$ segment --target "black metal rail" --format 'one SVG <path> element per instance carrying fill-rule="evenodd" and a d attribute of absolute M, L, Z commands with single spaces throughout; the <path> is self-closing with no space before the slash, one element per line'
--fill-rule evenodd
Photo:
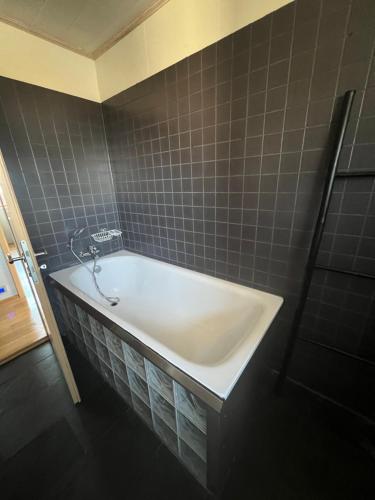
<path fill-rule="evenodd" d="M 375 277 L 369 274 L 350 270 L 347 270 L 335 267 L 319 265 L 315 265 L 315 269 L 317 269 L 329 271 L 348 275 L 367 279 L 374 279 Z"/>
<path fill-rule="evenodd" d="M 375 176 L 375 171 L 369 170 L 354 170 L 350 171 L 340 171 L 336 172 L 336 177 L 346 178 L 351 177 L 368 177 Z"/>
<path fill-rule="evenodd" d="M 365 170 L 342 171 L 338 172 L 338 163 L 346 130 L 348 125 L 351 110 L 355 94 L 355 90 L 350 90 L 345 93 L 341 113 L 337 135 L 335 139 L 332 158 L 330 162 L 321 200 L 321 203 L 311 243 L 306 267 L 303 278 L 302 288 L 297 307 L 294 316 L 287 344 L 281 369 L 278 377 L 276 389 L 280 390 L 287 375 L 288 368 L 292 357 L 302 317 L 313 275 L 314 270 L 318 268 L 328 271 L 336 272 L 363 278 L 375 279 L 375 276 L 348 270 L 348 271 L 334 267 L 316 265 L 316 262 L 323 233 L 334 184 L 336 178 L 362 177 L 375 176 L 375 171 Z M 340 350 L 340 354 L 346 355 L 346 352 Z"/>

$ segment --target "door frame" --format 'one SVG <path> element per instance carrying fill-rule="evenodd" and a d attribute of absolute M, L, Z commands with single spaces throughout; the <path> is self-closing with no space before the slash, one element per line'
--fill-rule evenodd
<path fill-rule="evenodd" d="M 71 396 L 74 404 L 80 403 L 81 399 L 75 380 L 62 340 L 60 333 L 48 296 L 40 271 L 39 266 L 34 255 L 34 250 L 31 244 L 27 230 L 18 203 L 8 171 L 1 150 L 0 152 L 0 181 L 2 185 L 8 216 L 17 242 L 25 240 L 30 250 L 32 260 L 39 282 L 34 284 L 35 291 L 41 307 L 42 318 L 46 327 L 46 331 L 56 357 L 62 371 Z"/>

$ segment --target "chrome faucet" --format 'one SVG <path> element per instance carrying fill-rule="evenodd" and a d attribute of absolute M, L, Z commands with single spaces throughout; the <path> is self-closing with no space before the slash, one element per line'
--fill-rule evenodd
<path fill-rule="evenodd" d="M 100 251 L 97 247 L 93 245 L 89 245 L 86 252 L 82 251 L 79 253 L 79 257 L 90 257 L 94 259 L 96 258 L 96 257 L 100 252 Z"/>

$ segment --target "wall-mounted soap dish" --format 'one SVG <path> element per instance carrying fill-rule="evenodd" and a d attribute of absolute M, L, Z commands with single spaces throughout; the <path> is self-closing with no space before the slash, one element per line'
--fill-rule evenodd
<path fill-rule="evenodd" d="M 109 241 L 114 237 L 119 237 L 122 233 L 123 232 L 117 229 L 107 230 L 108 229 L 103 229 L 98 232 L 90 235 L 95 242 L 100 243 L 107 241 Z"/>

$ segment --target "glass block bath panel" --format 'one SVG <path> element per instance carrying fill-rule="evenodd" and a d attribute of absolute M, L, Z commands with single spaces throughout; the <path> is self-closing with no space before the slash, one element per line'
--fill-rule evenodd
<path fill-rule="evenodd" d="M 179 455 L 182 461 L 185 465 L 201 484 L 205 486 L 206 485 L 207 469 L 206 463 L 200 459 L 200 458 L 183 440 L 179 439 Z"/>
<path fill-rule="evenodd" d="M 152 412 L 156 414 L 176 433 L 176 415 L 175 408 L 160 394 L 153 387 L 149 386 L 149 390 L 150 400 Z"/>
<path fill-rule="evenodd" d="M 99 372 L 101 371 L 100 362 L 100 361 L 96 353 L 89 348 L 88 350 L 87 348 L 88 359 L 96 371 Z"/>
<path fill-rule="evenodd" d="M 78 319 L 81 324 L 87 327 L 89 327 L 88 322 L 88 316 L 86 312 L 79 306 L 75 304 L 75 307 Z"/>
<path fill-rule="evenodd" d="M 177 435 L 157 414 L 153 412 L 153 423 L 155 432 L 157 433 L 159 437 L 163 442 L 174 454 L 178 456 L 178 440 Z"/>
<path fill-rule="evenodd" d="M 123 343 L 119 337 L 118 337 L 105 327 L 103 325 L 103 332 L 106 340 L 106 344 L 109 350 L 113 352 L 116 355 L 123 361 L 124 361 Z"/>
<path fill-rule="evenodd" d="M 128 366 L 127 369 L 130 390 L 137 395 L 146 405 L 150 407 L 150 402 L 148 388 L 147 384 L 133 369 Z"/>
<path fill-rule="evenodd" d="M 145 364 L 147 375 L 147 379 L 149 384 L 162 396 L 174 406 L 174 399 L 173 380 L 168 375 L 158 368 L 152 363 L 145 358 Z"/>
<path fill-rule="evenodd" d="M 77 337 L 76 340 L 76 345 L 78 349 L 81 353 L 83 356 L 88 357 L 87 350 L 86 346 L 83 340 L 82 339 Z"/>
<path fill-rule="evenodd" d="M 81 306 L 76 308 L 72 301 L 64 296 L 65 307 L 63 313 L 68 316 L 72 326 L 67 332 L 70 340 L 103 378 L 155 433 L 160 439 L 179 459 L 204 487 L 206 484 L 206 466 L 205 462 L 207 453 L 206 424 L 206 410 L 201 401 L 112 332 L 89 314 L 80 312 Z"/>
<path fill-rule="evenodd" d="M 101 343 L 106 344 L 106 341 L 102 325 L 95 319 L 91 316 L 89 314 L 89 320 L 90 328 L 92 333 Z"/>
<path fill-rule="evenodd" d="M 133 406 L 131 392 L 129 387 L 122 379 L 118 377 L 116 373 L 115 372 L 114 377 L 116 390 L 123 400 L 131 407 Z"/>
<path fill-rule="evenodd" d="M 90 347 L 95 353 L 96 351 L 95 339 L 89 330 L 83 327 L 82 328 L 83 336 L 86 346 Z"/>
<path fill-rule="evenodd" d="M 124 342 L 124 353 L 127 366 L 131 367 L 133 371 L 137 373 L 143 380 L 146 380 L 146 374 L 145 370 L 144 359 L 142 355 L 141 355 L 131 347 Z"/>
<path fill-rule="evenodd" d="M 177 410 L 177 418 L 178 436 L 206 463 L 206 435 L 202 432 L 188 419 Z"/>
<path fill-rule="evenodd" d="M 62 317 L 63 317 L 64 322 L 67 329 L 71 329 L 71 321 L 69 313 L 68 313 L 64 298 L 62 294 L 58 291 L 57 290 L 56 296 L 58 307 Z"/>
<path fill-rule="evenodd" d="M 109 351 L 112 369 L 117 376 L 124 382 L 129 386 L 129 382 L 128 377 L 126 366 L 124 361 L 117 357 L 113 352 Z"/>
<path fill-rule="evenodd" d="M 100 367 L 100 371 L 103 377 L 109 385 L 114 388 L 116 387 L 115 384 L 114 375 L 112 369 L 105 362 L 100 359 L 99 358 Z"/>
<path fill-rule="evenodd" d="M 100 341 L 95 338 L 94 341 L 95 341 L 96 351 L 100 359 L 105 362 L 108 366 L 111 366 L 111 360 L 110 362 L 109 352 L 106 346 L 100 342 Z"/>
<path fill-rule="evenodd" d="M 143 400 L 139 398 L 136 394 L 132 393 L 132 395 L 133 407 L 136 412 L 142 419 L 147 425 L 149 427 L 153 430 L 153 425 L 151 411 L 148 405 L 145 404 Z"/>
<path fill-rule="evenodd" d="M 77 317 L 76 308 L 75 310 L 75 305 L 69 299 L 65 297 L 65 300 L 66 308 L 70 317 L 76 318 Z"/>
<path fill-rule="evenodd" d="M 204 433 L 206 433 L 207 429 L 207 411 L 205 406 L 198 398 L 176 382 L 174 382 L 174 390 L 175 396 L 176 406 L 180 413 L 182 414 Z"/>
<path fill-rule="evenodd" d="M 79 322 L 76 318 L 72 317 L 71 316 L 71 320 L 72 328 L 75 334 L 81 338 L 83 337 L 83 335 L 80 323 Z"/>

